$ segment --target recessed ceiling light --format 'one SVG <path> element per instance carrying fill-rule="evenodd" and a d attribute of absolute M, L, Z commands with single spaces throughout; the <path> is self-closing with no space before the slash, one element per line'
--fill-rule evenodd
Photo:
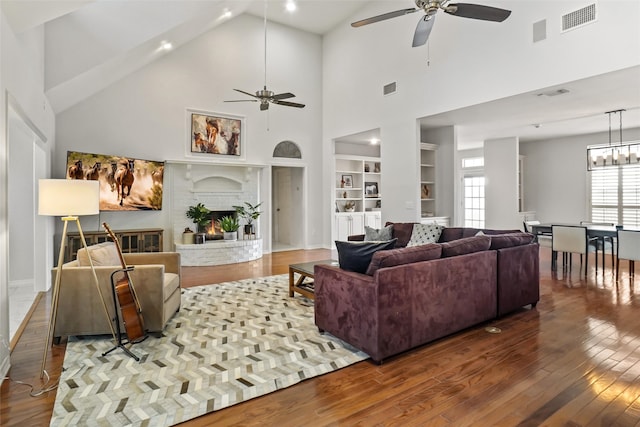
<path fill-rule="evenodd" d="M 286 4 L 286 10 L 289 12 L 294 12 L 297 8 L 296 3 L 292 0 L 288 0 Z"/>
<path fill-rule="evenodd" d="M 226 9 L 221 16 L 222 19 L 226 18 L 230 18 L 232 16 L 232 12 L 230 10 Z"/>
<path fill-rule="evenodd" d="M 375 138 L 371 138 L 370 141 L 371 144 L 374 145 L 378 144 L 380 142 L 379 139 Z"/>
<path fill-rule="evenodd" d="M 168 51 L 172 49 L 172 43 L 171 43 L 167 41 L 162 41 L 160 44 L 160 50 Z"/>

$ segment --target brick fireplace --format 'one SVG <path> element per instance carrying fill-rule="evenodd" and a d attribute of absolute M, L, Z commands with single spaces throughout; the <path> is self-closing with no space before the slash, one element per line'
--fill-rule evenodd
<path fill-rule="evenodd" d="M 222 241 L 222 232 L 217 224 L 218 219 L 228 215 L 237 216 L 234 206 L 243 205 L 245 201 L 256 205 L 259 201 L 261 167 L 206 163 L 168 162 L 170 179 L 164 184 L 171 189 L 172 202 L 171 213 L 173 228 L 173 241 L 176 250 L 182 254 L 183 265 L 214 265 L 248 261 L 262 257 L 262 241 L 259 237 L 260 225 L 258 220 L 258 238 L 244 240 L 242 234 L 242 222 L 239 231 L 238 241 Z M 201 202 L 213 214 L 206 244 L 186 245 L 182 244 L 182 235 L 186 227 L 195 231 L 195 225 L 186 215 L 187 208 Z"/>

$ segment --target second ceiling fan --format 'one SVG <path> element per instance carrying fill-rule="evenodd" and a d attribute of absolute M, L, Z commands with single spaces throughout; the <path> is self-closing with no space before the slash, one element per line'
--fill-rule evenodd
<path fill-rule="evenodd" d="M 482 20 L 498 22 L 502 22 L 510 16 L 511 11 L 503 9 L 475 4 L 465 3 L 449 3 L 449 0 L 415 0 L 416 8 L 408 8 L 390 12 L 351 23 L 351 27 L 358 27 L 369 24 L 416 12 L 420 10 L 424 11 L 425 15 L 419 21 L 415 31 L 412 46 L 417 47 L 425 44 L 433 27 L 436 13 L 441 10 L 450 15 Z"/>
<path fill-rule="evenodd" d="M 269 110 L 269 104 L 273 104 L 298 108 L 305 108 L 304 104 L 286 101 L 283 100 L 295 97 L 295 95 L 289 92 L 276 94 L 272 91 L 267 89 L 266 79 L 267 57 L 267 3 L 265 0 L 264 13 L 264 85 L 262 90 L 258 90 L 253 94 L 249 92 L 238 89 L 233 89 L 236 91 L 250 96 L 256 99 L 237 100 L 223 101 L 226 102 L 260 102 L 260 111 Z"/>

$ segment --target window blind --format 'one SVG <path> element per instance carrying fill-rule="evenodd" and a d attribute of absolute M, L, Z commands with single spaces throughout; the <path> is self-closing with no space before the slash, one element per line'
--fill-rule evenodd
<path fill-rule="evenodd" d="M 595 169 L 591 171 L 591 222 L 610 222 L 635 227 L 640 226 L 640 166 L 634 165 L 630 166 Z"/>

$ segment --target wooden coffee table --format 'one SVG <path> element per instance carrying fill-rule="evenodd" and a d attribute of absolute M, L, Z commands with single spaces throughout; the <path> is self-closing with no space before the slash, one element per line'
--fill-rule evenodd
<path fill-rule="evenodd" d="M 289 296 L 293 297 L 295 291 L 310 299 L 314 299 L 313 281 L 309 282 L 305 282 L 306 278 L 313 279 L 314 277 L 314 266 L 319 264 L 338 265 L 338 261 L 334 260 L 323 260 L 317 261 L 289 265 Z M 294 283 L 295 274 L 300 275 Z"/>

